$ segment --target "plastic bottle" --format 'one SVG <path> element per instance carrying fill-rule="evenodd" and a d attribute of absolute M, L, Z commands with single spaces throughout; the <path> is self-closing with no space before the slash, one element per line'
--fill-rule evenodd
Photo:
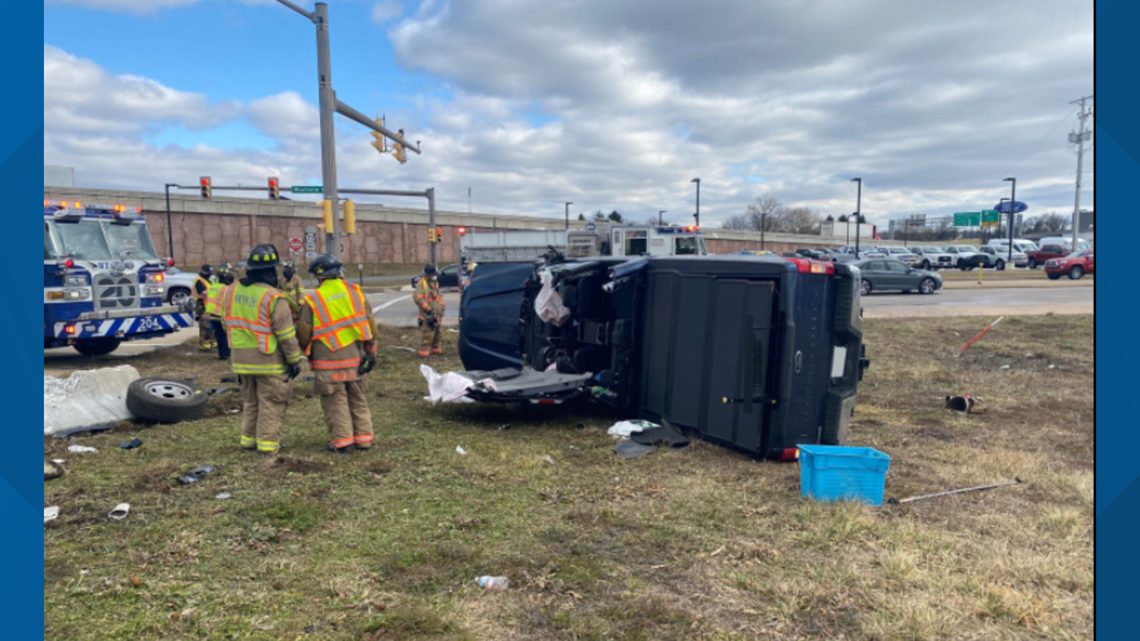
<path fill-rule="evenodd" d="M 508 579 L 506 577 L 485 575 L 477 578 L 477 582 L 480 587 L 492 590 L 504 591 L 508 589 L 509 585 Z"/>

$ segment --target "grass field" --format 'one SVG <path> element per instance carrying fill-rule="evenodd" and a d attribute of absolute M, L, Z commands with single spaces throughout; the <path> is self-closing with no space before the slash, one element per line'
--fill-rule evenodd
<path fill-rule="evenodd" d="M 522 410 L 485 406 L 432 407 L 421 399 L 427 390 L 414 355 L 389 348 L 369 387 L 379 446 L 372 452 L 337 458 L 325 453 L 326 431 L 309 383 L 297 385 L 281 456 L 268 459 L 238 451 L 239 420 L 233 395 L 214 397 L 208 419 L 166 427 L 121 426 L 113 433 L 72 440 L 99 448 L 98 454 L 69 454 L 63 441 L 44 439 L 47 456 L 67 459 L 68 475 L 45 483 L 45 505 L 59 505 L 60 517 L 45 526 L 44 614 L 47 639 L 648 639 L 1087 639 L 1093 636 L 1094 341 L 1092 316 L 1010 317 L 958 359 L 952 354 L 991 319 L 959 318 L 866 322 L 866 338 L 872 364 L 861 386 L 850 443 L 874 447 L 892 456 L 885 494 L 898 497 L 1022 478 L 1024 485 L 880 509 L 849 503 L 821 504 L 800 497 L 798 465 L 764 462 L 700 441 L 689 451 L 659 451 L 628 461 L 615 456 L 605 428 L 622 418 L 586 404 Z M 222 364 L 182 347 L 131 359 L 142 374 L 195 375 L 207 389 L 227 373 Z M 982 416 L 945 411 L 944 394 L 983 396 L 991 410 Z M 174 476 L 203 462 L 218 470 L 195 485 L 179 486 Z M 481 574 L 505 575 L 512 583 L 507 592 L 483 592 L 473 580 Z M 133 504 L 127 521 L 111 522 L 106 514 L 121 500 Z M 418 335 L 386 330 L 388 345 L 413 345 Z M 438 370 L 458 369 L 459 361 L 450 356 L 430 361 Z M 136 451 L 117 448 L 134 435 L 145 441 Z"/>

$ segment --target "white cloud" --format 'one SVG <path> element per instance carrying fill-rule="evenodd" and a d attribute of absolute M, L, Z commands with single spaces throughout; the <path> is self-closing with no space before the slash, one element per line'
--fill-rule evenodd
<path fill-rule="evenodd" d="M 383 0 L 374 4 L 371 13 L 370 18 L 376 25 L 383 25 L 393 19 L 399 17 L 403 12 L 403 8 L 399 0 Z"/>

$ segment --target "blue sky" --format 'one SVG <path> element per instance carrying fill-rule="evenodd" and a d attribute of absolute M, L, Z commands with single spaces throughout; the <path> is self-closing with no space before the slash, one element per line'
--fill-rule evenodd
<path fill-rule="evenodd" d="M 1005 175 L 1018 176 L 1018 196 L 1036 213 L 1071 211 L 1076 157 L 1064 140 L 1078 123 L 1069 101 L 1092 92 L 1092 5 L 1064 0 L 966 0 L 950 5 L 869 0 L 719 0 L 707 6 L 670 0 L 463 0 L 332 0 L 329 7 L 334 87 L 340 100 L 369 115 L 384 113 L 425 151 L 402 165 L 376 153 L 364 128 L 337 116 L 337 154 L 341 185 L 414 190 L 436 187 L 440 208 L 466 211 L 469 186 L 475 210 L 560 216 L 564 200 L 586 212 L 619 210 L 641 221 L 662 209 L 682 215 L 693 208 L 692 177 L 702 177 L 702 219 L 713 225 L 743 211 L 754 198 L 768 196 L 827 215 L 853 210 L 853 175 L 864 178 L 863 211 L 875 222 L 912 213 L 943 214 L 989 207 L 1008 191 Z M 319 178 L 315 29 L 309 21 L 273 0 L 48 0 L 45 4 L 45 163 L 73 166 L 80 185 L 153 190 L 165 183 L 210 174 L 218 181 L 252 183 L 278 174 L 286 185 Z M 1091 155 L 1087 155 L 1083 207 L 1093 204 Z M 1008 39 L 1008 24 L 1020 24 L 1020 38 Z"/>

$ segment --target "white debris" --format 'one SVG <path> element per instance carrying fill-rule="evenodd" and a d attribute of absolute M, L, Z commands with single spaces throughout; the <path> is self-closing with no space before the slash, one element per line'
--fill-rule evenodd
<path fill-rule="evenodd" d="M 77 445 L 72 445 L 68 447 L 68 451 L 74 453 L 95 453 L 99 451 L 96 448 L 87 446 Z"/>
<path fill-rule="evenodd" d="M 615 424 L 608 429 L 607 433 L 612 436 L 628 437 L 632 434 L 660 426 L 649 421 L 639 420 L 633 420 L 631 421 L 621 421 Z"/>
<path fill-rule="evenodd" d="M 548 271 L 544 270 L 540 276 L 542 287 L 535 299 L 534 308 L 540 319 L 557 327 L 561 327 L 569 317 L 571 313 L 569 309 L 565 307 L 561 295 L 552 287 L 551 277 Z"/>
<path fill-rule="evenodd" d="M 55 519 L 58 517 L 60 508 L 57 506 L 53 506 L 49 507 L 44 507 L 44 523 Z"/>
<path fill-rule="evenodd" d="M 123 520 L 128 516 L 130 509 L 130 503 L 119 503 L 108 515 L 111 519 L 118 520 Z"/>
<path fill-rule="evenodd" d="M 457 402 L 474 402 L 465 396 L 468 389 L 475 386 L 475 382 L 453 372 L 448 372 L 442 375 L 435 372 L 433 368 L 425 364 L 420 364 L 420 370 L 428 384 L 429 396 L 425 398 L 434 404 Z"/>
<path fill-rule="evenodd" d="M 456 448 L 456 452 L 461 455 L 466 455 L 467 451 L 462 447 L 461 446 L 457 446 Z"/>
<path fill-rule="evenodd" d="M 49 376 L 44 376 L 44 434 L 49 435 L 70 428 L 111 423 L 133 417 L 125 403 L 127 387 L 140 376 L 135 368 L 127 365 L 118 367 L 74 372 L 67 380 Z"/>

